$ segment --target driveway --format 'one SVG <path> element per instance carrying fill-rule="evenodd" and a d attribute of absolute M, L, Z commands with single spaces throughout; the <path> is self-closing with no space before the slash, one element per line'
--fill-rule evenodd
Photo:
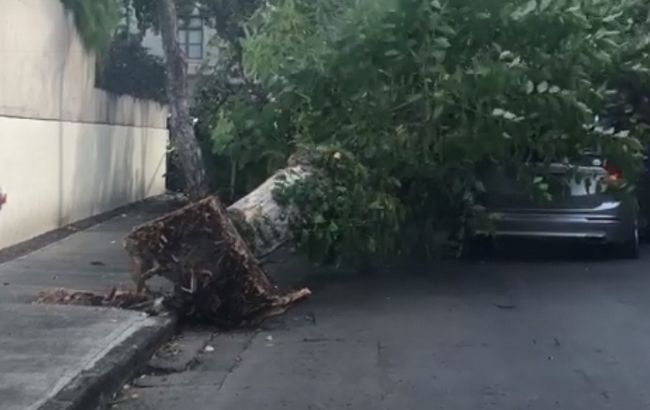
<path fill-rule="evenodd" d="M 309 278 L 315 296 L 255 332 L 213 335 L 209 331 L 190 330 L 175 346 L 200 351 L 185 371 L 146 376 L 135 381 L 116 409 L 190 409 L 194 410 L 291 409 L 429 410 L 434 409 L 567 409 L 650 409 L 650 249 L 646 249 L 639 261 L 596 259 L 557 254 L 514 258 L 496 257 L 483 262 L 453 261 L 420 266 L 394 266 L 373 277 L 330 272 L 314 274 Z"/>

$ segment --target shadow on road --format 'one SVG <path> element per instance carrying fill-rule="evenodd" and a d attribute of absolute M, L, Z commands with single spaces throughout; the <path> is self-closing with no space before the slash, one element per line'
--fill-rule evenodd
<path fill-rule="evenodd" d="M 597 244 L 570 242 L 559 242 L 528 240 L 508 241 L 500 241 L 492 245 L 490 249 L 485 249 L 482 256 L 486 259 L 505 261 L 553 262 L 594 261 L 619 260 L 615 254 L 612 248 L 601 244 Z"/>

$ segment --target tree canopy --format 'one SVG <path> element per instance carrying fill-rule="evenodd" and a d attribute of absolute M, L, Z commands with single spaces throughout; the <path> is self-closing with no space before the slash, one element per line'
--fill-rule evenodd
<path fill-rule="evenodd" d="M 281 159 L 296 151 L 313 152 L 323 171 L 303 183 L 278 192 L 284 200 L 304 210 L 294 223 L 298 240 L 316 259 L 421 250 L 430 252 L 451 238 L 462 238 L 465 229 L 480 219 L 482 210 L 475 198 L 485 189 L 481 171 L 487 166 L 509 167 L 530 190 L 531 195 L 543 198 L 552 195 L 548 182 L 531 172 L 532 161 L 569 161 L 597 143 L 631 180 L 641 162 L 645 124 L 634 118 L 635 111 L 625 100 L 626 127 L 613 130 L 595 126 L 595 116 L 606 114 L 613 95 L 619 95 L 616 78 L 633 78 L 636 84 L 647 84 L 650 11 L 642 0 L 452 0 L 273 0 L 258 10 L 244 25 L 246 37 L 243 41 L 245 74 L 261 84 L 269 98 L 260 106 L 246 90 L 234 95 L 212 113 L 212 137 L 216 151 L 237 159 L 239 167 L 282 164 Z M 618 188 L 631 190 L 631 183 Z"/>
<path fill-rule="evenodd" d="M 199 90 L 200 125 L 209 133 L 213 149 L 244 175 L 250 188 L 281 166 L 292 153 L 305 153 L 320 171 L 301 183 L 278 190 L 278 198 L 302 210 L 293 224 L 298 241 L 316 259 L 355 258 L 362 255 L 423 251 L 431 253 L 452 239 L 462 239 L 466 229 L 486 220 L 477 199 L 485 189 L 484 170 L 488 167 L 505 167 L 517 177 L 533 196 L 544 200 L 554 195 L 549 182 L 532 172 L 540 163 L 569 162 L 598 144 L 628 179 L 616 188 L 623 194 L 633 189 L 634 176 L 642 162 L 647 127 L 648 53 L 650 46 L 650 11 L 643 0 L 343 0 L 199 1 L 179 0 L 176 7 L 199 8 L 225 44 L 217 70 L 208 74 L 210 87 Z M 113 16 L 111 1 L 63 0 L 70 7 L 88 44 L 110 25 L 83 16 L 96 6 L 93 15 Z M 154 0 L 130 0 L 142 29 L 157 26 Z M 618 128 L 609 130 L 597 124 L 598 115 L 616 116 Z"/>

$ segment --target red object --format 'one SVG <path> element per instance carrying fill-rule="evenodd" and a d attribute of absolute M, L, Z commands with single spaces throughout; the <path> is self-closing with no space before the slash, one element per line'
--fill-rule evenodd
<path fill-rule="evenodd" d="M 608 174 L 608 179 L 611 181 L 617 181 L 622 178 L 622 174 L 621 170 L 610 163 L 606 162 L 604 167 Z"/>

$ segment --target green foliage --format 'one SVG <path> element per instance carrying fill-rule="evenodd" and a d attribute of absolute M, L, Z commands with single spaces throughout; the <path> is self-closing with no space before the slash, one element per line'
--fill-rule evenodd
<path fill-rule="evenodd" d="M 253 104 L 249 104 L 250 98 L 246 89 L 242 89 L 229 97 L 222 107 L 219 115 L 215 120 L 211 135 L 213 149 L 215 153 L 224 154 L 232 159 L 232 183 L 235 195 L 247 193 L 261 183 L 273 171 L 284 166 L 288 157 L 291 153 L 290 135 L 284 132 L 288 119 L 281 113 L 277 112 L 273 103 L 266 104 L 261 108 Z"/>
<path fill-rule="evenodd" d="M 227 201 L 235 200 L 256 187 L 274 170 L 284 165 L 290 151 L 286 133 L 277 133 L 274 124 L 276 114 L 271 106 L 266 106 L 267 96 L 258 82 L 249 79 L 243 71 L 241 42 L 245 34 L 241 23 L 251 17 L 260 4 L 259 0 L 202 0 L 196 3 L 207 23 L 217 30 L 217 36 L 210 41 L 214 54 L 219 54 L 219 59 L 204 66 L 195 90 L 193 113 L 199 120 L 196 128 L 197 136 L 202 142 L 207 169 L 212 181 L 213 188 Z M 234 132 L 236 128 L 247 131 L 240 133 Z"/>
<path fill-rule="evenodd" d="M 320 261 L 333 262 L 339 258 L 359 264 L 363 263 L 365 255 L 392 253 L 395 249 L 402 217 L 400 205 L 396 197 L 388 193 L 400 186 L 400 182 L 394 177 L 382 182 L 374 180 L 375 175 L 349 152 L 333 148 L 313 147 L 308 150 L 315 155 L 313 165 L 321 171 L 310 179 L 282 187 L 276 191 L 276 199 L 282 204 L 298 206 L 301 211 L 291 223 L 296 229 L 296 238 L 310 257 Z M 384 189 L 367 189 L 368 186 L 384 186 Z"/>
<path fill-rule="evenodd" d="M 432 253 L 450 238 L 462 238 L 464 230 L 482 215 L 476 199 L 483 189 L 482 170 L 495 165 L 509 168 L 531 191 L 531 195 L 549 197 L 549 183 L 533 175 L 532 162 L 570 161 L 597 144 L 631 178 L 640 166 L 644 123 L 635 118 L 633 110 L 622 114 L 624 128 L 615 131 L 594 127 L 594 116 L 611 111 L 612 96 L 617 96 L 621 78 L 633 77 L 636 84 L 648 84 L 649 10 L 642 0 L 605 1 L 601 0 L 370 0 L 273 0 L 250 19 L 244 44 L 246 73 L 262 84 L 269 97 L 262 106 L 241 93 L 220 106 L 212 135 L 218 152 L 252 164 L 265 163 L 263 153 L 270 149 L 286 155 L 301 146 L 321 147 L 323 173 L 281 194 L 282 199 L 301 208 L 303 217 L 294 222 L 298 239 L 316 258 L 332 260 L 331 256 L 341 256 L 422 251 Z M 332 161 L 332 152 L 340 152 L 341 160 Z"/>
<path fill-rule="evenodd" d="M 151 55 L 142 45 L 139 36 L 131 36 L 123 32 L 116 35 L 106 55 L 102 60 L 97 86 L 113 93 L 131 95 L 138 98 L 154 100 L 164 104 L 167 100 L 165 86 L 165 70 L 162 59 Z"/>
<path fill-rule="evenodd" d="M 120 5 L 118 0 L 61 0 L 65 8 L 72 13 L 78 31 L 86 48 L 97 51 L 101 53 L 107 50 L 110 44 L 111 39 L 119 21 L 120 13 Z"/>

